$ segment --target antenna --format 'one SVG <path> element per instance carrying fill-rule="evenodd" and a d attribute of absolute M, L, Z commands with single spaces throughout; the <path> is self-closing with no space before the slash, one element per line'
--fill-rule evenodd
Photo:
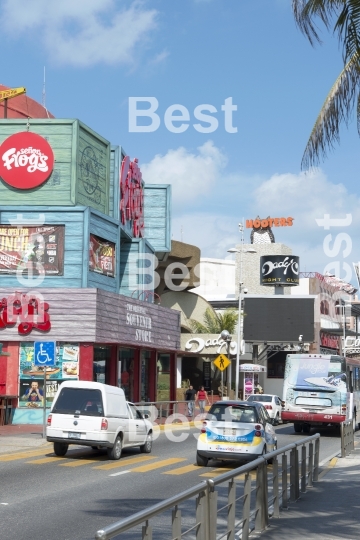
<path fill-rule="evenodd" d="M 43 83 L 42 98 L 42 105 L 46 110 L 46 69 L 44 65 L 43 79 Z"/>

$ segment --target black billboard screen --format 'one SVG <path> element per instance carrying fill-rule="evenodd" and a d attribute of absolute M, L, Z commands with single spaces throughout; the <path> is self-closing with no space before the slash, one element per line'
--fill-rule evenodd
<path fill-rule="evenodd" d="M 303 335 L 303 342 L 314 342 L 314 304 L 315 298 L 308 297 L 302 298 L 291 297 L 291 295 L 281 296 L 268 297 L 244 297 L 244 311 L 245 315 L 243 320 L 244 336 L 244 341 L 277 342 L 298 342 L 299 335 Z"/>

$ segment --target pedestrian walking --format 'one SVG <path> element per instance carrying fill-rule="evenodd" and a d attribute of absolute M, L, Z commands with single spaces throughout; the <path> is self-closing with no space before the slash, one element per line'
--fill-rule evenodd
<path fill-rule="evenodd" d="M 187 401 L 188 411 L 188 415 L 189 417 L 193 417 L 195 403 L 196 391 L 193 387 L 194 386 L 190 385 L 185 394 L 185 400 Z"/>
<path fill-rule="evenodd" d="M 199 390 L 196 395 L 196 401 L 198 401 L 200 412 L 202 415 L 205 411 L 205 407 L 206 401 L 208 405 L 210 404 L 207 393 L 204 389 L 204 386 L 201 386 Z"/>

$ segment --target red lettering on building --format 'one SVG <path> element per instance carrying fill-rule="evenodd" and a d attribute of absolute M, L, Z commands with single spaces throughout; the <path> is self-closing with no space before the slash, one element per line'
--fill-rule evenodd
<path fill-rule="evenodd" d="M 336 349 L 340 350 L 339 349 L 339 337 L 337 336 L 336 336 L 323 333 L 320 334 L 321 346 Z"/>
<path fill-rule="evenodd" d="M 120 219 L 122 224 L 125 225 L 129 222 L 132 229 L 132 233 L 135 238 L 144 237 L 144 219 L 143 215 L 144 205 L 144 194 L 141 171 L 138 165 L 138 160 L 130 161 L 130 159 L 127 155 L 122 162 L 120 180 Z"/>
<path fill-rule="evenodd" d="M 13 327 L 18 323 L 18 333 L 22 335 L 28 335 L 34 329 L 44 332 L 48 332 L 51 328 L 50 316 L 48 312 L 50 305 L 35 296 L 29 296 L 26 294 L 16 293 L 0 301 L 0 330 L 7 327 Z"/>

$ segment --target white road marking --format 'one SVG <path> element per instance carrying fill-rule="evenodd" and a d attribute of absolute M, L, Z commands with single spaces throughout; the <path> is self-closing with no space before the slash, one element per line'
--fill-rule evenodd
<path fill-rule="evenodd" d="M 121 475 L 132 472 L 129 470 L 125 471 L 123 471 L 111 474 L 108 476 L 117 476 Z"/>
<path fill-rule="evenodd" d="M 9 504 L 10 503 L 0 503 L 0 505 L 5 505 L 5 506 Z"/>

